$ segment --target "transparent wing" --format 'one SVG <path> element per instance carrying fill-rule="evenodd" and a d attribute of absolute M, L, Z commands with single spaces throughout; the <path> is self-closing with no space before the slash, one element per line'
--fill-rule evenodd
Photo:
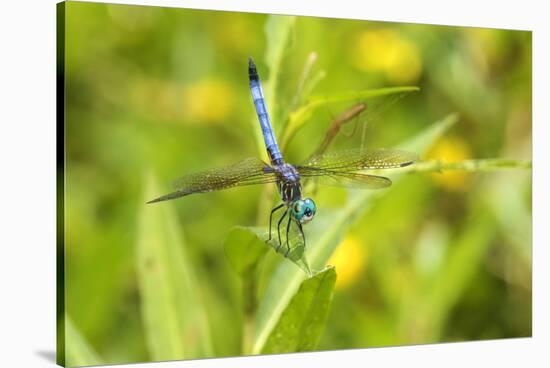
<path fill-rule="evenodd" d="M 418 154 L 400 150 L 388 149 L 367 150 L 357 149 L 348 150 L 333 152 L 320 155 L 314 156 L 302 165 L 295 167 L 301 172 L 310 169 L 322 169 L 337 172 L 344 172 L 357 171 L 365 169 L 380 169 L 404 167 L 411 164 L 418 159 Z"/>
<path fill-rule="evenodd" d="M 276 182 L 277 178 L 271 167 L 262 161 L 256 158 L 248 158 L 232 165 L 224 167 L 212 169 L 201 172 L 180 177 L 174 181 L 173 186 L 175 191 L 152 200 L 146 203 L 151 203 L 174 199 L 195 193 L 201 193 L 225 189 L 238 186 L 269 183 Z"/>
<path fill-rule="evenodd" d="M 300 175 L 305 179 L 311 179 L 317 183 L 326 185 L 362 189 L 379 189 L 389 187 L 392 183 L 390 179 L 385 177 L 367 174 L 341 171 L 334 171 L 316 168 L 308 168 L 300 167 L 298 170 Z"/>

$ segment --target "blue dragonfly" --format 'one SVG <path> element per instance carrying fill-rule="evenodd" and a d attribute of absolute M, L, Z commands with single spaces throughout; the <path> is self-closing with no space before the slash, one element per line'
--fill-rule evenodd
<path fill-rule="evenodd" d="M 277 223 L 278 249 L 282 246 L 281 235 L 281 227 L 286 218 L 286 257 L 290 251 L 289 238 L 289 230 L 294 223 L 301 235 L 304 248 L 306 243 L 303 226 L 314 218 L 317 209 L 314 200 L 302 196 L 301 178 L 311 179 L 323 184 L 366 189 L 377 189 L 389 187 L 392 182 L 389 178 L 358 172 L 367 169 L 382 169 L 403 167 L 411 164 L 418 159 L 416 154 L 400 150 L 380 149 L 367 151 L 362 149 L 353 149 L 311 156 L 309 160 L 300 165 L 293 165 L 285 162 L 276 140 L 268 113 L 260 80 L 255 63 L 249 58 L 248 71 L 251 94 L 262 132 L 270 163 L 266 163 L 257 158 L 248 158 L 229 166 L 209 170 L 184 176 L 174 181 L 174 191 L 146 203 L 152 203 L 175 199 L 196 193 L 201 193 L 248 185 L 275 183 L 280 195 L 281 203 L 271 210 L 269 221 L 269 234 L 268 243 L 272 238 L 272 229 L 273 215 L 278 211 L 285 208 Z"/>

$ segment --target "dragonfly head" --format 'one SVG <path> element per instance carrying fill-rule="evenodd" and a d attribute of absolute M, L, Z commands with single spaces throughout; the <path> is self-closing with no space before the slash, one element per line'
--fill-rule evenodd
<path fill-rule="evenodd" d="M 302 224 L 305 224 L 312 220 L 315 215 L 316 211 L 316 206 L 313 200 L 309 198 L 304 199 L 299 199 L 292 202 L 290 206 L 290 214 L 294 220 Z"/>

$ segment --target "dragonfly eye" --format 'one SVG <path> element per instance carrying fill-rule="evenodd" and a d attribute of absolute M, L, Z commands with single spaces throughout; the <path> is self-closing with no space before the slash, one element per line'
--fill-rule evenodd
<path fill-rule="evenodd" d="M 294 219 L 302 224 L 304 224 L 312 220 L 315 214 L 316 210 L 315 203 L 310 199 L 308 198 L 304 200 L 298 200 L 294 201 L 290 207 L 290 214 Z"/>
<path fill-rule="evenodd" d="M 315 204 L 312 199 L 308 198 L 306 198 L 303 202 L 303 214 L 300 219 L 300 223 L 304 224 L 312 220 L 315 215 L 316 211 L 316 207 Z"/>
<path fill-rule="evenodd" d="M 290 208 L 290 213 L 291 215 L 296 221 L 301 222 L 301 220 L 304 215 L 306 207 L 305 208 L 304 201 L 302 200 L 297 200 L 295 201 L 294 201 Z"/>

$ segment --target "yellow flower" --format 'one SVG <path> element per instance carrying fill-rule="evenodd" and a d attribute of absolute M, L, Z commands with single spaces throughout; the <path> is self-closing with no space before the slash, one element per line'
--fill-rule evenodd
<path fill-rule="evenodd" d="M 422 60 L 418 49 L 416 45 L 404 38 L 400 37 L 398 33 L 391 29 L 385 28 L 372 30 L 362 32 L 358 37 L 357 42 L 353 45 L 352 54 L 352 60 L 355 66 L 359 69 L 366 72 L 383 72 L 390 81 L 396 84 L 414 83 L 419 78 L 422 71 Z"/>
<path fill-rule="evenodd" d="M 365 267 L 367 258 L 365 246 L 360 243 L 357 238 L 348 235 L 338 246 L 328 262 L 330 264 L 335 266 L 337 274 L 336 288 L 343 289 L 353 284 L 353 283 L 359 276 L 363 268 Z"/>
<path fill-rule="evenodd" d="M 183 100 L 185 109 L 184 113 L 189 120 L 199 122 L 215 123 L 224 121 L 232 111 L 233 105 L 233 95 L 230 87 L 225 81 L 216 79 L 206 79 L 200 81 L 185 88 L 183 95 Z"/>
<path fill-rule="evenodd" d="M 469 145 L 464 140 L 458 137 L 447 137 L 440 140 L 431 148 L 426 157 L 427 159 L 438 160 L 445 162 L 456 162 L 471 158 Z M 444 172 L 431 174 L 435 183 L 447 190 L 458 192 L 463 191 L 467 189 L 468 173 L 461 171 L 442 171 Z"/>

